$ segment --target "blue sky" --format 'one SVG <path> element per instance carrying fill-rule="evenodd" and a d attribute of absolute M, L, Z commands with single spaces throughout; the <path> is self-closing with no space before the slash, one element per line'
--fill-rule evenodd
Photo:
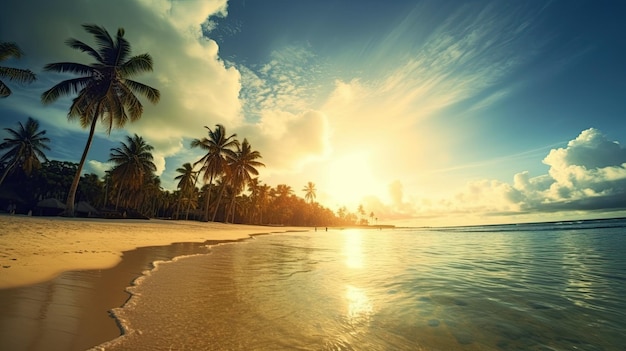
<path fill-rule="evenodd" d="M 174 189 L 174 169 L 200 158 L 199 151 L 188 148 L 190 140 L 206 135 L 202 127 L 220 123 L 261 152 L 267 167 L 261 170 L 261 181 L 272 186 L 286 182 L 299 196 L 308 180 L 318 185 L 317 201 L 334 210 L 343 205 L 354 211 L 360 203 L 383 222 L 416 225 L 439 225 L 610 217 L 626 215 L 626 68 L 625 3 L 618 1 L 282 1 L 157 1 L 91 2 L 75 0 L 53 5 L 46 1 L 11 1 L 11 10 L 0 13 L 0 41 L 15 41 L 27 54 L 26 58 L 1 62 L 4 66 L 27 67 L 38 73 L 39 81 L 27 86 L 11 84 L 14 95 L 0 101 L 1 127 L 11 127 L 30 116 L 38 118 L 53 140 L 50 158 L 77 161 L 88 132 L 66 120 L 69 98 L 47 107 L 38 103 L 40 94 L 64 77 L 47 75 L 40 70 L 47 63 L 67 60 L 88 62 L 88 57 L 63 45 L 69 36 L 93 43 L 79 25 L 94 22 L 113 32 L 123 26 L 136 54 L 147 52 L 154 56 L 155 72 L 138 78 L 163 92 L 159 105 L 146 107 L 142 120 L 108 136 L 101 129 L 88 158 L 87 171 L 101 173 L 107 166 L 108 152 L 128 133 L 139 133 L 153 145 L 164 187 Z"/>

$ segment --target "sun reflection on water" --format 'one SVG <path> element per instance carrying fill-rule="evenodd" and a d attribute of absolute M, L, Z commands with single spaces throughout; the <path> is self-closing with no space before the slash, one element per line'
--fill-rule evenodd
<path fill-rule="evenodd" d="M 362 325 L 360 324 L 368 323 L 373 313 L 373 307 L 371 302 L 364 290 L 351 285 L 346 285 L 347 314 L 348 323 L 353 326 Z"/>
<path fill-rule="evenodd" d="M 364 259 L 362 251 L 361 232 L 357 230 L 348 230 L 343 233 L 345 238 L 344 249 L 344 254 L 346 258 L 346 265 L 350 268 L 363 268 L 364 263 Z"/>

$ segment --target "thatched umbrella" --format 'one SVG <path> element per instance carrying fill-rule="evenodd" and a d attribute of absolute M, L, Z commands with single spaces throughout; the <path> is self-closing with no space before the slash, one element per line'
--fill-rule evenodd
<path fill-rule="evenodd" d="M 26 202 L 14 191 L 10 189 L 6 188 L 2 189 L 0 189 L 0 200 L 5 200 L 12 201 L 16 203 L 25 204 Z"/>
<path fill-rule="evenodd" d="M 77 214 L 84 215 L 88 217 L 90 217 L 98 214 L 98 210 L 88 203 L 89 202 L 83 201 L 81 201 L 76 204 L 75 211 Z"/>
<path fill-rule="evenodd" d="M 49 198 L 42 200 L 37 203 L 36 207 L 42 208 L 59 209 L 65 209 L 66 205 L 57 199 L 55 198 Z"/>
<path fill-rule="evenodd" d="M 48 198 L 37 202 L 36 209 L 35 213 L 39 215 L 46 216 L 55 216 L 60 214 L 66 207 L 64 203 L 55 198 Z"/>

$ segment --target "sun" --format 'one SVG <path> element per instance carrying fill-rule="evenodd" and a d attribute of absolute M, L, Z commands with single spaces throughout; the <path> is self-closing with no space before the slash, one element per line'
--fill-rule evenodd
<path fill-rule="evenodd" d="M 329 196 L 333 198 L 337 207 L 347 206 L 352 212 L 360 203 L 363 197 L 370 195 L 379 195 L 383 184 L 375 179 L 373 169 L 374 165 L 370 161 L 369 155 L 364 152 L 355 152 L 335 158 L 330 162 L 325 183 L 326 183 Z"/>

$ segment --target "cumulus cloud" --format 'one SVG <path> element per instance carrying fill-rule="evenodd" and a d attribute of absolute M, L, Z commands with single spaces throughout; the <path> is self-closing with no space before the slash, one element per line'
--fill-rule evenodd
<path fill-rule="evenodd" d="M 565 148 L 552 149 L 543 161 L 549 168 L 548 174 L 532 177 L 526 171 L 515 175 L 512 184 L 493 180 L 482 180 L 469 183 L 466 189 L 457 195 L 457 204 L 480 212 L 511 213 L 552 211 L 599 210 L 626 209 L 626 150 L 618 143 L 610 140 L 597 129 L 591 128 L 581 132 L 579 136 L 569 142 Z"/>
<path fill-rule="evenodd" d="M 329 128 L 327 116 L 321 112 L 312 110 L 297 114 L 281 111 L 263 111 L 261 118 L 258 123 L 240 128 L 242 136 L 247 135 L 254 148 L 260 151 L 263 156 L 263 162 L 268 165 L 266 173 L 270 175 L 275 172 L 293 172 L 303 165 L 313 160 L 324 158 L 329 153 Z"/>
<path fill-rule="evenodd" d="M 88 173 L 93 173 L 99 176 L 100 177 L 104 177 L 106 173 L 107 170 L 111 169 L 112 164 L 109 163 L 105 163 L 94 160 L 88 160 L 86 166 Z"/>
<path fill-rule="evenodd" d="M 553 202 L 574 202 L 584 199 L 592 199 L 600 205 L 603 198 L 610 198 L 614 196 L 626 195 L 626 150 L 616 142 L 608 140 L 601 132 L 593 128 L 584 131 L 575 139 L 569 142 L 566 148 L 553 149 L 543 162 L 550 166 L 549 174 L 554 182 L 546 193 L 546 198 Z"/>
<path fill-rule="evenodd" d="M 161 90 L 161 101 L 154 106 L 144 100 L 144 112 L 140 121 L 126 125 L 125 130 L 129 133 L 136 133 L 144 137 L 155 149 L 155 161 L 160 174 L 165 166 L 165 159 L 181 151 L 184 137 L 202 137 L 201 129 L 203 125 L 219 123 L 235 126 L 244 123 L 239 98 L 240 74 L 235 68 L 226 66 L 219 56 L 216 42 L 202 35 L 211 28 L 211 17 L 227 15 L 227 0 L 191 1 L 148 0 L 128 1 L 112 6 L 106 2 L 88 2 L 73 0 L 54 4 L 48 1 L 28 0 L 13 3 L 9 16 L 0 15 L 0 31 L 2 39 L 16 41 L 28 56 L 22 63 L 35 70 L 40 70 L 46 63 L 63 61 L 90 62 L 91 57 L 64 45 L 65 40 L 72 37 L 93 45 L 95 40 L 80 27 L 84 23 L 93 23 L 104 26 L 113 35 L 119 27 L 125 28 L 125 36 L 131 44 L 134 54 L 149 53 L 154 60 L 154 72 L 143 75 L 136 79 Z M 24 100 L 14 106 L 19 109 L 28 109 L 29 115 L 47 116 L 46 121 L 53 128 L 79 130 L 78 124 L 67 124 L 66 115 L 71 99 L 63 99 L 53 106 L 40 106 L 39 94 L 69 75 L 47 75 L 37 71 L 40 78 L 31 88 L 34 92 L 28 101 Z M 112 133 L 111 138 L 123 138 L 123 133 Z M 36 25 L 23 26 L 25 18 Z"/>

